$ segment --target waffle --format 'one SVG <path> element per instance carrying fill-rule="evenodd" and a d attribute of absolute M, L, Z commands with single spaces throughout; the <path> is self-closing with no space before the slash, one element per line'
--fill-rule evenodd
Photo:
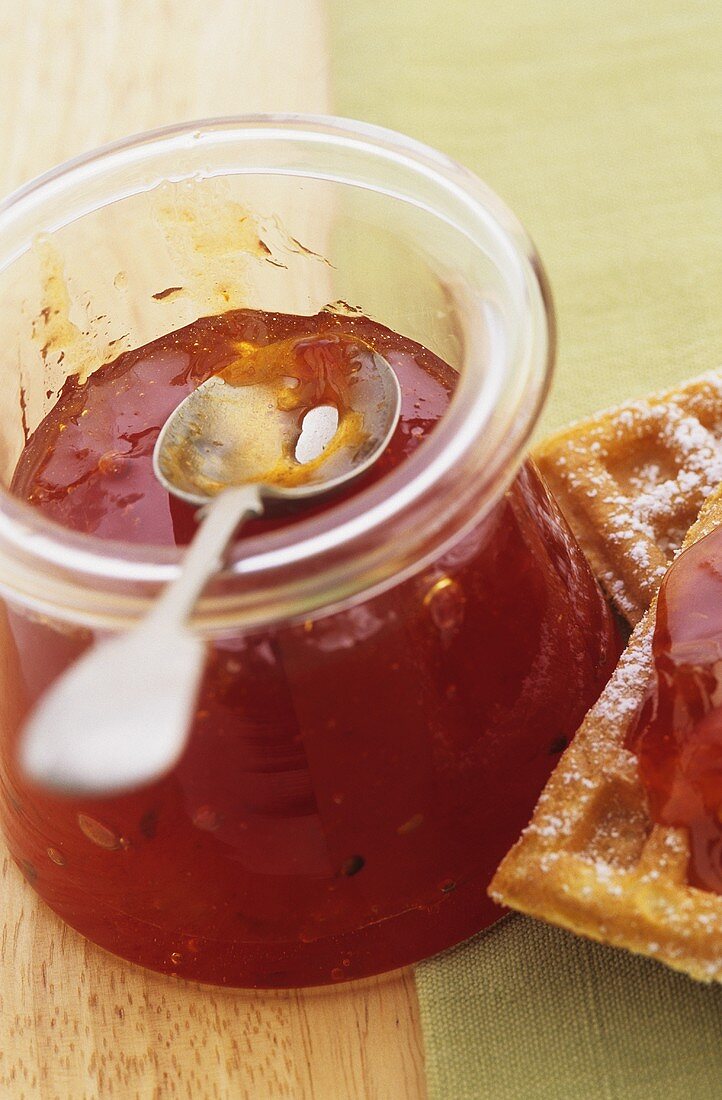
<path fill-rule="evenodd" d="M 561 431 L 540 445 L 535 452 L 535 458 L 614 608 L 634 627 L 650 605 L 662 577 L 709 493 L 722 481 L 722 373 L 710 372 L 672 391 L 629 403 Z"/>
<path fill-rule="evenodd" d="M 496 901 L 594 939 L 650 956 L 703 981 L 722 980 L 722 896 L 687 885 L 689 850 L 686 831 L 652 824 L 634 756 L 624 745 L 646 691 L 652 668 L 651 644 L 655 617 L 655 593 L 666 565 L 680 545 L 689 546 L 722 522 L 722 486 L 703 500 L 715 478 L 721 482 L 719 437 L 722 433 L 722 376 L 704 376 L 669 394 L 627 405 L 557 435 L 538 449 L 540 463 L 566 514 L 618 608 L 636 626 L 613 677 L 566 750 L 541 797 L 530 825 L 499 867 L 489 891 Z M 701 513 L 682 541 L 679 533 L 692 508 L 702 503 Z M 630 536 L 624 524 L 635 524 Z"/>

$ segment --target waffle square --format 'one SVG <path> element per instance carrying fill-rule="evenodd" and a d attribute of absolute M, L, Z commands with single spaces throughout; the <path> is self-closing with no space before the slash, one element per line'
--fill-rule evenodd
<path fill-rule="evenodd" d="M 599 941 L 648 955 L 703 981 L 722 980 L 722 896 L 687 885 L 689 849 L 685 830 L 666 828 L 651 822 L 635 756 L 624 747 L 652 672 L 651 643 L 655 618 L 655 594 L 667 563 L 681 545 L 690 546 L 722 522 L 722 486 L 703 502 L 713 479 L 721 480 L 718 437 L 722 434 L 722 380 L 718 374 L 705 376 L 672 393 L 627 405 L 559 434 L 540 448 L 541 465 L 556 494 L 562 486 L 563 509 L 618 607 L 636 627 L 614 674 L 559 762 L 540 799 L 530 824 L 499 867 L 489 891 L 501 903 Z M 701 513 L 682 541 L 679 528 L 701 503 Z M 608 512 L 600 508 L 600 492 L 610 499 Z M 625 529 L 624 516 L 633 526 L 631 537 Z"/>
<path fill-rule="evenodd" d="M 566 428 L 543 442 L 534 453 L 535 459 L 607 595 L 617 611 L 634 627 L 649 607 L 661 579 L 707 496 L 722 480 L 722 372 L 709 372 L 672 391 L 633 401 Z"/>

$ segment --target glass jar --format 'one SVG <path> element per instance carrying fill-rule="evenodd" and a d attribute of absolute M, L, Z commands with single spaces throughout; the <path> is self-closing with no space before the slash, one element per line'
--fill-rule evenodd
<path fill-rule="evenodd" d="M 1 813 L 11 852 L 38 893 L 67 922 L 104 947 L 132 961 L 199 980 L 242 986 L 297 986 L 346 980 L 410 963 L 463 939 L 501 915 L 485 894 L 493 869 L 525 823 L 557 755 L 610 673 L 617 643 L 609 614 L 585 560 L 524 451 L 546 392 L 552 358 L 551 311 L 539 262 L 521 227 L 496 197 L 471 174 L 434 151 L 386 130 L 335 119 L 248 117 L 175 127 L 122 142 L 72 162 L 21 189 L 0 207 L 0 314 L 3 336 L 0 396 L 0 474 L 7 487 L 26 438 L 52 407 L 68 374 L 91 372 L 117 355 L 204 315 L 239 306 L 302 314 L 359 311 L 428 347 L 460 373 L 450 410 L 424 445 L 388 477 L 320 516 L 243 541 L 197 607 L 193 625 L 208 641 L 208 664 L 189 746 L 177 768 L 150 787 L 105 799 L 63 798 L 30 786 L 17 767 L 16 748 L 23 717 L 45 688 L 97 638 L 131 628 L 179 567 L 180 550 L 100 540 L 60 527 L 4 490 L 0 494 L 0 572 L 2 648 Z"/>

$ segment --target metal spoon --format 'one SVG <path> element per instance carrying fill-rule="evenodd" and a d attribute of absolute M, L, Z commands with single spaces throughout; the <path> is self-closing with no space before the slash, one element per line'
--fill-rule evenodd
<path fill-rule="evenodd" d="M 171 413 L 158 438 L 154 454 L 154 471 L 169 492 L 203 508 L 201 524 L 184 557 L 180 574 L 170 582 L 147 617 L 133 630 L 96 645 L 57 680 L 30 713 L 21 744 L 21 762 L 27 774 L 40 784 L 70 793 L 109 794 L 155 780 L 174 766 L 186 745 L 205 661 L 205 642 L 189 628 L 188 621 L 210 578 L 222 568 L 229 545 L 243 519 L 263 513 L 265 500 L 311 501 L 348 483 L 370 468 L 382 453 L 397 425 L 402 397 L 396 374 L 384 358 L 357 340 L 359 368 L 351 378 L 349 402 L 339 425 L 338 409 L 326 404 L 307 411 L 299 433 L 298 418 L 274 409 L 267 387 L 230 385 L 215 375 L 193 392 Z M 287 484 L 266 480 L 269 458 L 280 448 L 296 460 L 281 466 Z M 362 432 L 342 434 L 348 411 L 362 415 Z"/>

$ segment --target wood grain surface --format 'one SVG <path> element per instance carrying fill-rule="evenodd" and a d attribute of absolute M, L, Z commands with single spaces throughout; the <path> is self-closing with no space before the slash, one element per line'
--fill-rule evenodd
<path fill-rule="evenodd" d="M 164 1097 L 344 1100 L 417 1100 L 425 1094 L 422 1051 L 413 974 L 406 972 L 337 989 L 272 994 L 212 989 L 160 976 L 114 959 L 67 928 L 41 904 L 2 851 L 2 915 L 0 937 L 0 1096 L 9 1100 L 160 1100 Z M 2 193 L 68 157 L 125 134 L 186 119 L 263 110 L 327 112 L 330 105 L 324 7 L 318 0 L 0 0 L 0 189 Z"/>

